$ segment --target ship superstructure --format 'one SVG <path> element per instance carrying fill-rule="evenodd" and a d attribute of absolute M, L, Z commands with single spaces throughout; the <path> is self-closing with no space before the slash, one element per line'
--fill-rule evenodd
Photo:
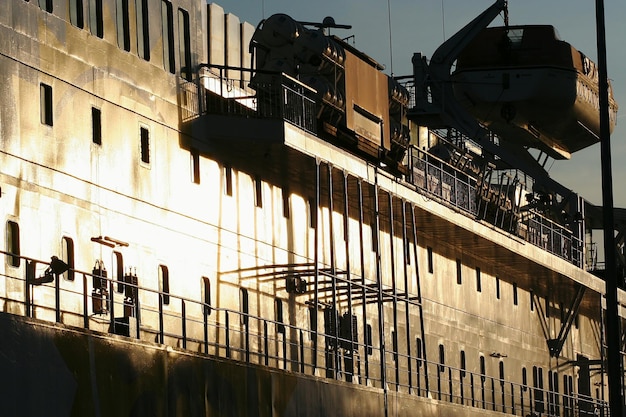
<path fill-rule="evenodd" d="M 507 144 L 507 129 L 490 132 L 487 120 L 466 118 L 462 105 L 447 107 L 451 91 L 436 83 L 453 76 L 443 68 L 462 50 L 455 37 L 430 61 L 415 55 L 413 76 L 394 78 L 365 53 L 324 31 L 336 22 L 302 22 L 280 13 L 252 27 L 217 5 L 198 0 L 10 0 L 0 4 L 0 208 L 5 234 L 0 275 L 2 397 L 7 415 L 253 415 L 282 416 L 503 415 L 579 416 L 606 412 L 603 279 L 594 257 L 592 231 L 602 224 L 597 208 L 550 178 L 530 156 Z M 466 41 L 479 34 L 503 7 L 499 0 L 464 31 Z M 624 213 L 616 209 L 617 245 L 623 255 Z"/>

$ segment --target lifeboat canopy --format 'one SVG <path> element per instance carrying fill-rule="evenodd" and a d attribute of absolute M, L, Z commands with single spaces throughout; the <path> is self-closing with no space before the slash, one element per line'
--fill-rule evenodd
<path fill-rule="evenodd" d="M 598 75 L 595 63 L 568 43 L 560 40 L 554 27 L 546 25 L 490 27 L 482 30 L 463 50 L 458 57 L 456 68 L 452 75 L 455 96 L 470 113 L 504 140 L 540 150 L 557 159 L 569 159 L 572 153 L 599 142 L 600 125 L 599 114 Z M 610 107 L 610 126 L 612 131 L 616 122 L 617 105 L 609 85 Z"/>

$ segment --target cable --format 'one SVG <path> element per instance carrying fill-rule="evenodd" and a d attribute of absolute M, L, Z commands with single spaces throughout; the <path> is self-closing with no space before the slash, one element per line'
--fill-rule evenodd
<path fill-rule="evenodd" d="M 393 58 L 392 37 L 392 26 L 391 11 L 390 0 L 387 0 L 388 6 L 388 15 L 389 37 L 389 44 L 390 66 L 390 70 L 392 77 L 393 75 Z"/>

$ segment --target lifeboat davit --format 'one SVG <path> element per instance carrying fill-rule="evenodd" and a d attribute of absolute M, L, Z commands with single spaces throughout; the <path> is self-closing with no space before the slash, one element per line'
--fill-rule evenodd
<path fill-rule="evenodd" d="M 554 27 L 546 25 L 492 27 L 483 30 L 460 54 L 452 77 L 456 97 L 468 110 L 476 118 L 505 140 L 542 150 L 556 159 L 569 159 L 572 153 L 599 142 L 599 109 L 598 76 L 596 64 L 568 43 L 560 40 Z M 609 85 L 610 115 L 610 127 L 612 132 L 616 122 L 617 105 Z"/>

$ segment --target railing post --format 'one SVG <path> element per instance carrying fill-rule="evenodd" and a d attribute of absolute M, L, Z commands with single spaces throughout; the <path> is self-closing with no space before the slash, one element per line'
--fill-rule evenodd
<path fill-rule="evenodd" d="M 163 294 L 159 292 L 158 296 L 159 320 L 159 341 L 162 345 L 164 342 L 164 329 L 163 308 Z"/>
<path fill-rule="evenodd" d="M 86 274 L 82 273 L 82 284 L 83 290 L 82 288 L 83 304 L 83 325 L 85 329 L 89 329 L 89 325 L 88 302 L 88 294 L 87 279 Z"/>
<path fill-rule="evenodd" d="M 110 305 L 110 324 L 112 332 L 116 334 L 115 321 L 115 315 L 114 310 L 115 312 L 114 301 L 114 289 L 113 280 L 109 280 L 109 294 L 103 294 L 103 299 L 106 306 L 107 300 Z M 100 279 L 106 279 L 105 277 Z"/>
<path fill-rule="evenodd" d="M 229 316 L 228 311 L 225 311 L 225 335 L 226 353 L 226 357 L 229 358 L 231 357 L 230 346 L 230 341 Z"/>
<path fill-rule="evenodd" d="M 203 318 L 204 330 L 203 328 L 204 334 L 204 353 L 208 355 L 208 345 L 209 341 L 208 328 L 208 308 L 206 304 L 203 304 Z"/>
<path fill-rule="evenodd" d="M 186 318 L 186 307 L 185 300 L 181 300 L 182 331 L 183 344 L 183 348 L 186 349 L 187 347 L 187 339 Z"/>
<path fill-rule="evenodd" d="M 304 339 L 303 332 L 300 328 L 299 335 L 299 351 L 300 361 L 299 359 L 300 367 L 300 373 L 304 373 L 305 369 L 304 352 Z"/>
<path fill-rule="evenodd" d="M 250 362 L 250 358 L 249 337 L 249 331 L 250 317 L 249 317 L 246 312 L 245 318 L 246 316 L 246 322 L 244 323 L 245 329 L 245 356 L 246 362 Z"/>
<path fill-rule="evenodd" d="M 139 339 L 141 338 L 140 329 L 141 325 L 140 312 L 141 312 L 140 305 L 139 288 L 138 284 L 135 288 L 136 292 L 136 296 L 134 300 L 135 315 L 136 321 L 136 338 Z"/>
<path fill-rule="evenodd" d="M 27 317 L 32 317 L 32 309 L 31 294 L 32 288 L 31 283 L 35 277 L 35 273 L 36 265 L 35 261 L 26 261 L 25 278 L 25 296 L 24 294 L 25 300 L 25 313 Z"/>
<path fill-rule="evenodd" d="M 268 332 L 268 328 L 267 321 L 263 321 L 264 327 L 264 363 L 267 367 L 269 364 L 269 349 Z"/>
<path fill-rule="evenodd" d="M 57 323 L 61 323 L 61 317 L 60 296 L 60 284 L 61 278 L 59 274 L 54 274 L 55 297 L 55 315 L 56 321 Z"/>

